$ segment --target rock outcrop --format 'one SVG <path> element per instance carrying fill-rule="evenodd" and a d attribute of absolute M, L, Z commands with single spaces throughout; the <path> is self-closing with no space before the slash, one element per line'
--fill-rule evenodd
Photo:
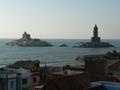
<path fill-rule="evenodd" d="M 113 45 L 112 45 L 108 42 L 101 42 L 101 38 L 99 37 L 98 36 L 98 28 L 96 24 L 93 31 L 93 37 L 91 38 L 91 42 L 84 43 L 78 46 L 74 46 L 72 47 L 83 48 L 101 48 L 114 47 Z"/>
<path fill-rule="evenodd" d="M 58 47 L 67 47 L 67 45 L 66 44 L 62 44 Z"/>
<path fill-rule="evenodd" d="M 6 44 L 6 45 L 15 46 L 29 47 L 43 47 L 54 46 L 52 44 L 45 41 L 41 41 L 40 39 L 34 39 L 30 37 L 30 34 L 28 34 L 25 32 L 22 37 L 23 38 L 18 39 Z"/>

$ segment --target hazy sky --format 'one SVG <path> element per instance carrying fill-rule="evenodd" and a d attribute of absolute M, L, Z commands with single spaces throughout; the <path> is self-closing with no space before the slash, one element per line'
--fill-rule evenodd
<path fill-rule="evenodd" d="M 0 38 L 20 38 L 24 31 L 26 31 L 31 34 L 32 37 L 43 38 L 76 38 L 81 39 L 86 38 L 90 38 L 92 35 L 94 24 L 97 24 L 99 29 L 100 36 L 103 38 L 109 38 L 120 39 L 120 0 L 0 0 Z"/>

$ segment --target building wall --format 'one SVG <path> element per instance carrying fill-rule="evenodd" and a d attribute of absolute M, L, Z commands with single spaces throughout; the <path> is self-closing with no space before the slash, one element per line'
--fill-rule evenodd
<path fill-rule="evenodd" d="M 21 69 L 17 69 L 17 71 L 19 74 L 18 81 L 16 81 L 20 84 L 18 86 L 19 88 L 18 89 L 20 90 L 25 89 L 29 89 L 31 85 L 31 72 L 30 71 L 26 69 L 20 68 Z"/>
<path fill-rule="evenodd" d="M 22 90 L 22 82 L 21 77 L 18 73 L 17 78 L 17 90 Z"/>
<path fill-rule="evenodd" d="M 0 77 L 0 90 L 5 90 L 7 87 L 6 83 L 6 79 L 1 79 Z"/>
<path fill-rule="evenodd" d="M 40 81 L 40 73 L 38 72 L 36 73 L 34 73 L 31 78 L 31 80 L 32 86 L 39 85 Z"/>
<path fill-rule="evenodd" d="M 12 79 L 8 79 L 8 90 L 17 90 L 16 85 L 17 87 L 16 78 L 10 78 Z"/>
<path fill-rule="evenodd" d="M 0 86 L 1 86 L 2 83 L 5 85 L 1 87 L 0 88 L 0 90 L 33 90 L 31 89 L 35 87 L 33 86 L 39 85 L 40 81 L 40 69 L 39 64 L 35 64 L 37 65 L 33 68 L 26 68 L 28 69 L 22 68 L 18 68 L 12 67 L 14 68 L 10 67 L 12 68 L 6 67 L 7 68 L 2 68 L 0 72 L 0 80 L 3 79 L 4 81 L 4 83 L 2 82 L 0 82 Z"/>
<path fill-rule="evenodd" d="M 2 68 L 0 70 L 0 79 L 2 80 L 2 84 L 1 82 L 0 86 L 2 86 L 3 90 L 17 90 L 16 85 L 17 87 L 16 79 L 17 81 L 17 73 L 12 69 L 10 69 L 6 67 Z"/>
<path fill-rule="evenodd" d="M 116 75 L 120 75 L 120 62 L 118 62 L 108 67 L 108 73 L 111 74 Z"/>
<path fill-rule="evenodd" d="M 106 77 L 107 72 L 106 74 L 107 70 L 107 65 L 105 60 L 98 59 L 96 60 L 85 60 L 85 64 L 86 72 L 87 70 L 90 75 L 91 81 L 97 81 L 102 80 L 102 77 L 103 79 L 105 75 Z"/>

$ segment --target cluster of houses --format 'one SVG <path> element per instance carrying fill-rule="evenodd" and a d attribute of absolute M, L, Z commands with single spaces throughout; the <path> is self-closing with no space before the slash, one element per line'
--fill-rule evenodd
<path fill-rule="evenodd" d="M 120 53 L 113 51 L 114 52 L 109 52 L 103 55 L 88 55 L 84 57 L 85 64 L 83 68 L 83 66 L 71 66 L 67 65 L 61 68 L 51 68 L 46 66 L 43 68 L 39 67 L 40 63 L 39 61 L 19 61 L 11 65 L 9 65 L 3 68 L 0 68 L 0 90 L 108 90 L 104 88 L 102 84 L 106 82 L 112 82 L 117 83 L 116 85 L 120 86 Z M 119 86 L 119 89 L 115 89 L 118 90 L 120 89 L 120 87 Z"/>
<path fill-rule="evenodd" d="M 0 69 L 0 90 L 32 90 L 35 88 L 33 87 L 39 85 L 40 81 L 40 72 L 39 61 L 19 61 L 11 65 L 4 67 Z"/>
<path fill-rule="evenodd" d="M 107 82 L 107 85 L 112 84 L 109 86 L 114 86 L 113 90 L 120 90 L 120 53 L 113 51 L 114 52 L 109 52 L 103 55 L 88 55 L 84 56 L 84 60 L 85 64 L 84 66 L 72 66 L 66 65 L 65 68 L 64 66 L 62 71 L 55 72 L 53 70 L 52 73 L 49 73 L 45 76 L 47 76 L 47 81 L 42 89 L 35 89 L 38 90 L 110 90 L 108 89 L 104 88 L 106 87 L 105 85 Z M 111 90 L 113 89 L 109 89 Z"/>

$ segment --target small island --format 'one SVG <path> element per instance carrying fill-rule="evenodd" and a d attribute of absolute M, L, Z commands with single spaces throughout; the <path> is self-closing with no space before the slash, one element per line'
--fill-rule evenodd
<path fill-rule="evenodd" d="M 11 46 L 15 46 L 28 47 L 45 47 L 54 46 L 52 44 L 45 41 L 41 41 L 40 39 L 35 39 L 31 38 L 30 34 L 27 34 L 27 32 L 23 32 L 25 33 L 22 35 L 22 38 L 15 40 L 9 43 L 7 43 L 5 44 Z"/>
<path fill-rule="evenodd" d="M 101 42 L 101 38 L 99 37 L 98 36 L 98 28 L 96 24 L 93 31 L 93 37 L 91 38 L 91 42 L 83 43 L 81 45 L 77 46 L 73 46 L 73 47 L 78 48 L 102 48 L 115 47 L 112 45 L 108 42 Z"/>
<path fill-rule="evenodd" d="M 58 47 L 67 47 L 67 45 L 66 44 L 62 44 Z"/>

